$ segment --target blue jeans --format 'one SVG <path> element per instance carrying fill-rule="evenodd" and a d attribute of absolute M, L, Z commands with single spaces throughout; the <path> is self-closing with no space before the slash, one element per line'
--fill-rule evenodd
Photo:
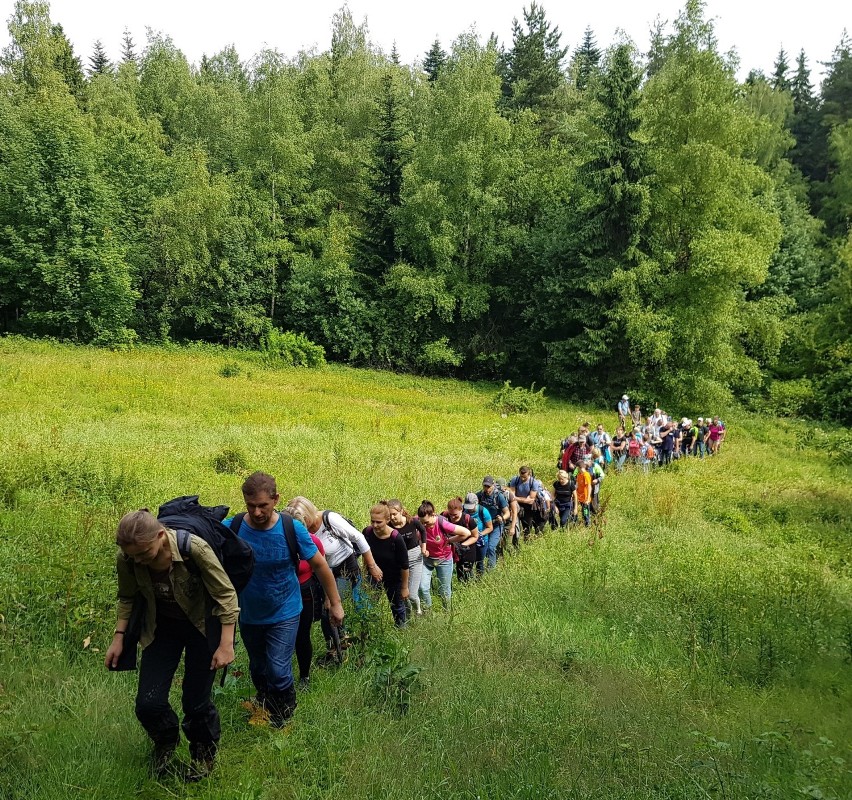
<path fill-rule="evenodd" d="M 495 525 L 492 531 L 488 536 L 488 540 L 486 550 L 486 556 L 489 570 L 494 569 L 497 563 L 497 551 L 502 537 L 503 527 L 502 525 Z"/>
<path fill-rule="evenodd" d="M 431 589 L 431 583 L 433 571 L 437 574 L 439 595 L 445 608 L 449 608 L 450 603 L 453 568 L 453 562 L 452 558 L 437 560 L 426 556 L 423 562 L 423 569 L 420 587 L 420 592 L 425 609 L 430 609 L 432 604 Z"/>
<path fill-rule="evenodd" d="M 480 533 L 477 543 L 476 566 L 477 573 L 480 575 L 484 574 L 485 570 L 485 562 L 491 538 L 493 534 L 483 535 Z"/>
<path fill-rule="evenodd" d="M 616 466 L 616 470 L 620 472 L 624 465 L 626 461 L 627 457 L 627 453 L 626 448 L 624 451 L 617 455 L 615 460 Z"/>
<path fill-rule="evenodd" d="M 300 615 L 296 615 L 280 622 L 267 625 L 240 624 L 240 630 L 244 645 L 249 656 L 249 669 L 252 680 L 258 693 L 282 692 L 294 685 L 292 663 Z"/>
<path fill-rule="evenodd" d="M 561 527 L 567 527 L 572 517 L 572 503 L 570 502 L 562 504 L 556 501 L 554 501 L 559 513 L 559 521 Z"/>

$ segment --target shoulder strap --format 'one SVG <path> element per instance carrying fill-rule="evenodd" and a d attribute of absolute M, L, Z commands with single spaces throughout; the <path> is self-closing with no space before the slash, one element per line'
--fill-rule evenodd
<path fill-rule="evenodd" d="M 188 570 L 192 572 L 197 572 L 199 571 L 197 566 L 190 556 L 191 550 L 191 535 L 187 530 L 181 529 L 175 530 L 179 552 Z"/>
<path fill-rule="evenodd" d="M 290 515 L 284 512 L 279 512 L 285 539 L 289 548 L 293 562 L 294 568 L 298 568 L 299 563 L 302 559 L 295 533 L 295 528 L 293 520 Z"/>
<path fill-rule="evenodd" d="M 246 515 L 245 511 L 235 515 L 231 520 L 229 524 L 230 529 L 236 534 L 238 534 L 243 521 Z"/>

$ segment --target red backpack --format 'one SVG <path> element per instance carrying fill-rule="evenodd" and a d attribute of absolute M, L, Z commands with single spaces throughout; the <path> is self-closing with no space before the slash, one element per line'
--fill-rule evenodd
<path fill-rule="evenodd" d="M 635 437 L 631 437 L 629 441 L 628 448 L 628 456 L 631 458 L 638 458 L 641 454 L 641 442 L 637 439 Z"/>

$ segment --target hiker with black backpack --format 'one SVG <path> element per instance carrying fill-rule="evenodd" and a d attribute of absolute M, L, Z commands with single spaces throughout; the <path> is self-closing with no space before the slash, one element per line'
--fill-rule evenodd
<path fill-rule="evenodd" d="M 250 675 L 257 691 L 256 702 L 267 710 L 271 727 L 281 728 L 292 715 L 297 705 L 292 664 L 302 604 L 297 568 L 301 558 L 309 563 L 325 593 L 330 625 L 342 626 L 344 614 L 334 577 L 324 557 L 319 551 L 301 522 L 276 509 L 280 497 L 273 476 L 257 471 L 244 481 L 242 490 L 247 512 L 226 521 L 254 550 L 256 562 L 252 577 L 240 595 L 241 610 L 240 630 L 249 658 Z"/>
<path fill-rule="evenodd" d="M 510 519 L 510 513 L 509 500 L 505 490 L 498 486 L 494 476 L 486 475 L 482 482 L 482 490 L 476 494 L 479 504 L 489 512 L 493 528 L 488 540 L 486 552 L 487 566 L 488 570 L 496 568 L 498 551 L 501 545 L 504 528 Z"/>
<path fill-rule="evenodd" d="M 183 731 L 189 741 L 191 762 L 184 779 L 197 780 L 206 776 L 213 767 L 221 732 L 218 712 L 210 697 L 216 671 L 234 661 L 234 631 L 239 611 L 237 593 L 217 554 L 205 540 L 193 534 L 186 534 L 190 550 L 184 555 L 178 541 L 178 532 L 166 526 L 146 509 L 125 514 L 118 526 L 115 540 L 120 549 L 116 562 L 118 582 L 118 612 L 114 636 L 104 659 L 108 669 L 135 669 L 136 641 L 129 641 L 134 633 L 142 647 L 138 687 L 135 705 L 136 716 L 154 743 L 152 769 L 156 777 L 163 777 L 173 770 L 172 758 L 180 738 L 179 720 L 169 703 L 169 694 L 180 659 L 184 655 L 184 676 L 182 684 Z"/>

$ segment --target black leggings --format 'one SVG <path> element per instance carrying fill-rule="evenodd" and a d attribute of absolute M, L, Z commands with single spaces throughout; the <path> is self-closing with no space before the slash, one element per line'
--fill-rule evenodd
<path fill-rule="evenodd" d="M 310 586 L 312 579 L 300 586 L 303 607 L 300 615 L 296 638 L 295 649 L 300 679 L 308 678 L 313 656 L 313 648 L 311 638 L 311 631 L 314 618 L 315 598 Z"/>

